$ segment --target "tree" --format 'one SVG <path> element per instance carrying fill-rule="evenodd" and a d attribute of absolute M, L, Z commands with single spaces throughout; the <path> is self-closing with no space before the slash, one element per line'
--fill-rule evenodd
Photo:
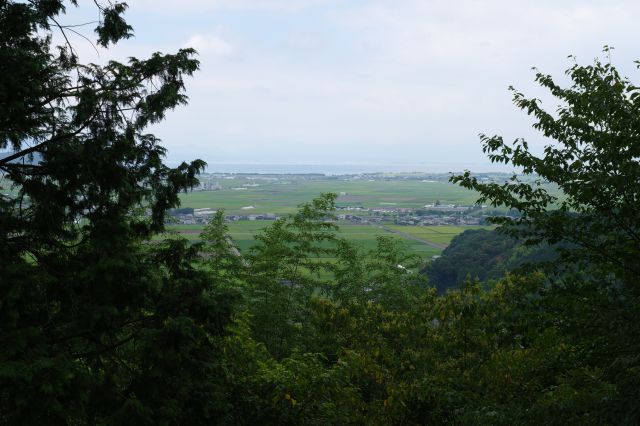
<path fill-rule="evenodd" d="M 572 85 L 563 88 L 550 76 L 537 72 L 536 81 L 560 101 L 560 105 L 554 114 L 543 109 L 540 100 L 526 97 L 514 89 L 514 104 L 535 118 L 534 127 L 553 142 L 545 146 L 541 157 L 532 153 L 527 142 L 520 138 L 509 144 L 499 136 L 481 136 L 484 150 L 493 162 L 509 163 L 522 169 L 523 175 L 533 175 L 534 184 L 527 184 L 516 175 L 504 183 L 481 183 L 468 172 L 450 179 L 481 194 L 479 202 L 505 206 L 520 211 L 520 218 L 492 218 L 509 234 L 521 237 L 527 244 L 564 242 L 558 261 L 544 284 L 529 291 L 526 311 L 549 315 L 547 326 L 553 325 L 553 339 L 561 342 L 558 347 L 571 348 L 572 362 L 563 364 L 563 359 L 542 359 L 550 367 L 564 372 L 547 383 L 547 397 L 538 399 L 547 412 L 568 412 L 577 421 L 588 421 L 603 424 L 634 424 L 640 419 L 637 407 L 640 363 L 636 355 L 640 350 L 640 328 L 635 320 L 640 313 L 638 278 L 640 274 L 640 211 L 637 207 L 640 189 L 640 88 L 622 76 L 610 62 L 596 60 L 593 65 L 582 66 L 576 63 L 566 71 Z M 563 195 L 557 198 L 550 195 L 542 186 L 546 182 L 558 185 Z M 608 56 L 612 48 L 605 47 Z M 589 389 L 601 389 L 593 394 Z"/>
<path fill-rule="evenodd" d="M 520 138 L 511 143 L 505 142 L 502 137 L 481 135 L 483 148 L 492 162 L 509 163 L 522 169 L 522 174 L 536 177 L 534 184 L 525 183 L 516 174 L 506 183 L 481 183 L 468 172 L 452 178 L 452 182 L 477 191 L 482 195 L 478 202 L 504 206 L 521 212 L 520 218 L 493 218 L 494 223 L 508 225 L 513 234 L 523 237 L 528 243 L 565 241 L 576 246 L 564 252 L 575 261 L 586 262 L 603 267 L 605 271 L 635 287 L 640 271 L 637 260 L 640 254 L 640 210 L 636 207 L 640 197 L 640 136 L 637 131 L 640 124 L 640 89 L 621 75 L 611 63 L 598 60 L 592 65 L 582 66 L 576 63 L 565 72 L 573 83 L 565 88 L 557 84 L 551 76 L 537 72 L 535 80 L 561 102 L 555 114 L 545 111 L 539 99 L 529 98 L 512 88 L 515 105 L 535 118 L 533 127 L 555 142 L 545 146 L 543 156 L 537 156 L 530 151 L 528 142 Z M 546 181 L 557 185 L 565 196 L 559 199 L 549 194 L 543 186 Z M 608 55 L 612 49 L 606 46 L 604 51 Z"/>
<path fill-rule="evenodd" d="M 333 224 L 336 194 L 322 194 L 311 202 L 300 205 L 297 213 L 279 219 L 256 235 L 256 244 L 252 247 L 248 258 L 251 275 L 249 282 L 249 299 L 254 317 L 254 330 L 258 340 L 266 344 L 271 353 L 279 357 L 289 353 L 305 332 L 303 325 L 308 314 L 308 304 L 315 291 L 324 289 L 325 285 L 320 274 L 328 268 L 323 256 L 333 253 L 333 246 L 337 226 Z"/>
<path fill-rule="evenodd" d="M 244 281 L 246 271 L 245 262 L 240 252 L 231 239 L 228 227 L 225 222 L 223 209 L 219 209 L 200 235 L 203 245 L 199 248 L 205 258 L 205 266 L 212 274 L 218 283 L 232 288 L 241 286 Z"/>
<path fill-rule="evenodd" d="M 127 63 L 111 61 L 106 65 L 83 64 L 66 36 L 74 28 L 61 23 L 67 6 L 76 7 L 78 2 L 57 0 L 20 2 L 1 0 L 0 5 L 0 147 L 13 150 L 0 159 L 0 169 L 15 186 L 19 196 L 0 198 L 0 257 L 4 263 L 0 278 L 0 423 L 98 423 L 112 421 L 176 423 L 201 422 L 219 410 L 216 394 L 216 336 L 221 335 L 230 315 L 231 297 L 218 288 L 207 273 L 193 268 L 195 252 L 183 242 L 171 241 L 155 246 L 144 242 L 163 228 L 166 209 L 179 206 L 179 192 L 193 186 L 205 164 L 200 159 L 171 169 L 162 163 L 165 151 L 155 136 L 144 132 L 147 126 L 163 119 L 167 111 L 186 102 L 184 79 L 199 68 L 192 49 L 183 49 L 174 54 L 154 54 L 144 61 L 131 57 Z M 132 35 L 132 29 L 123 18 L 127 4 L 114 2 L 96 3 L 101 19 L 95 30 L 98 44 L 106 47 Z M 67 43 L 60 46 L 52 46 L 53 31 L 59 31 Z"/>

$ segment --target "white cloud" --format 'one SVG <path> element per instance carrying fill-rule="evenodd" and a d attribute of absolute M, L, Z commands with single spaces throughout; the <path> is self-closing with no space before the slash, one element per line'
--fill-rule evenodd
<path fill-rule="evenodd" d="M 476 136 L 479 132 L 503 134 L 507 139 L 522 136 L 534 139 L 539 136 L 529 129 L 530 119 L 512 106 L 506 87 L 511 84 L 528 95 L 542 98 L 550 111 L 556 108 L 534 83 L 531 65 L 560 79 L 570 63 L 565 56 L 575 53 L 580 63 L 589 63 L 605 43 L 617 47 L 613 54 L 615 64 L 637 81 L 632 61 L 639 58 L 636 42 L 640 32 L 634 18 L 640 14 L 640 2 L 625 0 L 512 1 L 374 0 L 363 2 L 337 2 L 318 0 L 187 0 L 178 7 L 170 0 L 139 0 L 163 13 L 179 8 L 178 13 L 193 13 L 229 28 L 231 32 L 202 27 L 190 30 L 194 33 L 187 43 L 201 52 L 202 69 L 188 84 L 191 105 L 174 113 L 158 130 L 173 155 L 182 158 L 192 154 L 221 162 L 232 158 L 239 162 L 304 160 L 319 161 L 337 153 L 342 162 L 362 160 L 479 162 L 485 159 Z M 311 13 L 292 16 L 288 13 L 325 2 L 328 6 Z M 214 18 L 219 10 L 233 10 L 234 23 Z M 268 11 L 257 18 L 244 11 Z"/>
<path fill-rule="evenodd" d="M 629 37 L 629 31 L 636 28 L 634 17 L 640 13 L 640 3 L 631 1 L 596 2 L 592 1 L 485 1 L 461 0 L 454 2 L 437 0 L 429 1 L 418 0 L 390 1 L 370 1 L 363 6 L 335 16 L 342 23 L 360 33 L 368 43 L 377 46 L 379 61 L 414 67 L 420 66 L 431 67 L 435 64 L 442 66 L 492 64 L 496 68 L 506 65 L 522 66 L 514 60 L 531 61 L 530 65 L 541 65 L 540 61 L 557 63 L 568 54 L 597 50 L 604 44 L 621 40 L 626 44 L 625 37 L 634 44 L 635 37 Z"/>
<path fill-rule="evenodd" d="M 286 38 L 284 44 L 285 47 L 289 47 L 293 49 L 308 50 L 315 50 L 322 49 L 327 47 L 327 42 L 324 36 L 320 32 L 304 31 L 296 31 L 289 34 Z"/>
<path fill-rule="evenodd" d="M 237 52 L 237 48 L 219 35 L 209 34 L 197 34 L 190 37 L 184 45 L 183 47 L 190 47 L 196 49 L 200 55 L 208 55 L 220 57 L 233 57 Z"/>

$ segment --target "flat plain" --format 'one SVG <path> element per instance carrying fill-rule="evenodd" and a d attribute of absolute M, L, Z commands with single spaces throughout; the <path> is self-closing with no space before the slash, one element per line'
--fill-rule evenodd
<path fill-rule="evenodd" d="M 220 189 L 213 191 L 194 191 L 181 195 L 182 207 L 224 209 L 227 214 L 281 214 L 294 213 L 299 204 L 310 201 L 322 193 L 332 192 L 338 194 L 336 205 L 366 208 L 411 208 L 416 209 L 438 201 L 443 204 L 456 204 L 473 205 L 477 197 L 473 192 L 444 181 L 424 181 L 412 179 L 388 179 L 328 178 L 304 178 L 293 176 L 287 180 L 286 176 L 275 178 L 260 178 L 236 176 L 231 179 L 226 178 L 220 179 L 211 178 L 210 181 Z"/>
<path fill-rule="evenodd" d="M 474 205 L 478 195 L 444 180 L 418 179 L 414 177 L 378 176 L 374 179 L 356 176 L 276 175 L 272 176 L 238 175 L 214 176 L 209 175 L 202 183 L 216 190 L 192 191 L 181 195 L 182 207 L 198 209 L 208 208 L 213 210 L 224 209 L 226 215 L 256 216 L 263 214 L 272 214 L 280 217 L 295 213 L 302 203 L 309 202 L 322 193 L 332 192 L 338 195 L 336 204 L 339 209 L 336 214 L 354 214 L 367 218 L 368 210 L 420 209 L 435 203 L 446 205 Z M 425 259 L 441 253 L 454 237 L 467 229 L 483 228 L 479 226 L 406 226 L 394 225 L 392 221 L 358 224 L 343 220 L 338 220 L 339 236 L 351 241 L 366 251 L 375 249 L 377 236 L 385 236 L 401 240 L 410 251 Z M 242 252 L 247 253 L 255 242 L 254 236 L 273 222 L 268 220 L 241 220 L 228 223 L 230 236 Z M 171 230 L 192 241 L 197 241 L 204 225 L 171 225 Z"/>

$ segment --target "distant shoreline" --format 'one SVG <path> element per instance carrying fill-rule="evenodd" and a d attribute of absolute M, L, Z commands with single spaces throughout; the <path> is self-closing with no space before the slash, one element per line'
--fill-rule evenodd
<path fill-rule="evenodd" d="M 510 173 L 514 171 L 513 167 L 509 168 L 502 164 L 449 164 L 443 163 L 421 164 L 391 164 L 387 165 L 375 164 L 259 164 L 225 164 L 209 163 L 205 171 L 207 173 L 269 174 L 313 174 L 336 175 L 387 173 L 404 173 L 437 174 L 460 173 L 466 170 L 470 170 L 475 173 Z"/>
<path fill-rule="evenodd" d="M 205 172 L 210 173 L 266 174 L 308 174 L 331 175 L 349 175 L 381 173 L 400 173 L 443 174 L 452 173 L 457 174 L 469 170 L 475 173 L 511 173 L 516 169 L 502 164 L 480 163 L 438 163 L 398 164 L 282 164 L 256 163 L 216 163 L 209 160 Z M 38 156 L 34 158 L 25 158 L 25 162 L 30 164 L 38 162 Z M 166 165 L 177 166 L 182 161 L 167 161 Z M 0 152 L 0 158 L 11 155 L 12 151 Z"/>

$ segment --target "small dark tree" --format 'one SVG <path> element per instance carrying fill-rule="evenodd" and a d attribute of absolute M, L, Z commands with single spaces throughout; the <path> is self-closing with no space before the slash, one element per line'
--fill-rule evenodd
<path fill-rule="evenodd" d="M 215 278 L 217 282 L 229 287 L 241 287 L 246 276 L 246 269 L 245 262 L 239 250 L 230 237 L 228 227 L 225 222 L 224 213 L 224 209 L 219 209 L 213 217 L 200 235 L 205 266 Z"/>

